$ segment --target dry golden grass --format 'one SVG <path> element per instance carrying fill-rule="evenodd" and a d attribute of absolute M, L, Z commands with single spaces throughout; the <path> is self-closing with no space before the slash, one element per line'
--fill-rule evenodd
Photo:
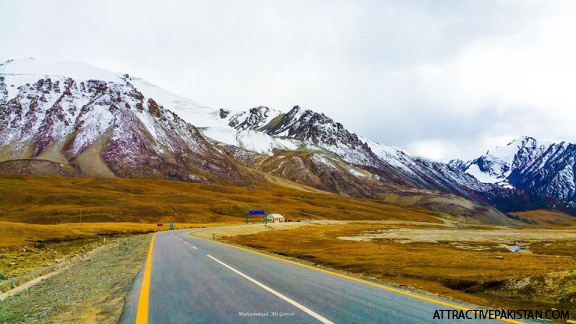
<path fill-rule="evenodd" d="M 244 223 L 247 209 L 264 209 L 271 213 L 281 213 L 291 220 L 372 220 L 401 221 L 395 225 L 357 223 L 344 226 L 313 226 L 278 233 L 270 232 L 232 238 L 236 242 L 300 258 L 339 269 L 457 297 L 479 303 L 488 303 L 481 294 L 463 292 L 487 282 L 576 268 L 571 250 L 574 242 L 545 242 L 534 245 L 534 254 L 506 254 L 504 260 L 495 258 L 501 251 L 494 249 L 486 251 L 464 251 L 443 243 L 424 243 L 398 244 L 391 241 L 359 242 L 339 240 L 339 236 L 352 236 L 364 231 L 386 228 L 441 228 L 443 214 L 416 207 L 407 207 L 375 200 L 361 199 L 301 190 L 272 184 L 267 188 L 250 188 L 140 179 L 106 179 L 37 177 L 17 175 L 0 175 L 0 275 L 12 277 L 84 251 L 103 243 L 106 238 L 167 229 L 167 222 L 176 222 L 178 229 L 185 223 L 197 227 L 211 225 Z M 493 227 L 477 227 L 479 231 L 493 230 Z M 165 227 L 158 227 L 155 223 L 164 223 Z M 253 217 L 252 223 L 260 221 Z"/>
<path fill-rule="evenodd" d="M 121 222 L 154 223 L 160 222 L 197 223 L 227 222 L 233 220 L 240 223 L 244 220 L 247 211 L 251 209 L 264 209 L 271 213 L 281 213 L 291 220 L 323 219 L 364 220 L 393 219 L 432 222 L 441 222 L 434 217 L 440 214 L 416 207 L 408 207 L 385 203 L 380 201 L 339 196 L 327 193 L 307 192 L 278 185 L 271 185 L 267 188 L 251 188 L 141 179 L 106 179 L 37 177 L 14 175 L 0 175 L 0 221 L 6 221 L 45 224 L 78 223 L 81 217 L 82 222 Z"/>
<path fill-rule="evenodd" d="M 506 293 L 494 288 L 501 287 L 506 280 L 522 278 L 556 272 L 576 269 L 576 261 L 573 255 L 566 255 L 565 251 L 556 251 L 554 245 L 546 249 L 541 248 L 537 253 L 513 253 L 500 249 L 491 249 L 480 251 L 460 249 L 450 245 L 450 242 L 430 243 L 417 242 L 405 244 L 397 243 L 392 240 L 356 241 L 342 240 L 337 237 L 357 236 L 367 231 L 373 231 L 399 227 L 380 224 L 350 224 L 346 225 L 313 225 L 301 228 L 282 231 L 267 231 L 252 235 L 225 237 L 227 241 L 300 259 L 344 271 L 374 278 L 387 282 L 410 286 L 427 291 L 468 301 L 477 304 L 491 306 L 542 309 L 556 308 L 561 309 L 575 309 L 571 302 L 549 303 L 546 298 L 536 299 L 516 297 L 512 299 L 506 297 Z M 556 243 L 574 247 L 574 242 L 561 242 Z M 497 241 L 484 243 L 498 245 Z M 550 233 L 551 239 L 558 233 Z"/>
<path fill-rule="evenodd" d="M 47 242 L 69 241 L 72 240 L 94 238 L 101 236 L 107 236 L 146 233 L 163 229 L 155 224 L 125 223 L 78 223 L 51 225 L 45 225 L 9 222 L 0 222 L 0 237 L 2 237 L 2 241 L 0 241 L 0 248 L 40 244 Z"/>
<path fill-rule="evenodd" d="M 113 239 L 130 235 L 139 234 L 168 229 L 168 224 L 161 226 L 154 224 L 128 223 L 81 223 L 46 225 L 6 222 L 0 222 L 0 265 L 0 274 L 6 279 L 24 274 L 45 266 L 53 265 L 76 254 L 87 251 Z M 181 228 L 214 226 L 214 224 L 182 224 L 178 223 L 176 227 Z"/>
<path fill-rule="evenodd" d="M 272 184 L 267 188 L 249 188 L 141 179 L 55 178 L 0 174 L 0 276 L 11 277 L 19 275 L 101 244 L 106 236 L 127 235 L 165 229 L 168 222 L 175 222 L 178 228 L 188 223 L 192 226 L 213 226 L 219 224 L 244 224 L 247 210 L 256 209 L 265 209 L 270 213 L 281 213 L 291 220 L 326 219 L 395 219 L 439 223 L 438 213 L 414 207 L 404 207 L 372 200 L 352 198 L 294 189 Z M 251 223 L 262 222 L 257 218 L 250 218 Z M 165 227 L 157 227 L 156 223 L 164 223 Z"/>
<path fill-rule="evenodd" d="M 530 210 L 532 211 L 518 212 L 514 212 L 509 214 L 520 218 L 527 221 L 534 223 L 538 225 L 549 225 L 571 226 L 576 230 L 576 217 L 568 214 L 557 211 L 551 210 Z"/>

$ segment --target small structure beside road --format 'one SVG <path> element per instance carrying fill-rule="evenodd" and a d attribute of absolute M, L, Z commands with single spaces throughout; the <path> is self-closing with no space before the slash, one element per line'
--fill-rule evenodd
<path fill-rule="evenodd" d="M 282 223 L 286 221 L 286 220 L 285 216 L 278 214 L 271 214 L 267 216 L 266 215 L 267 223 Z"/>

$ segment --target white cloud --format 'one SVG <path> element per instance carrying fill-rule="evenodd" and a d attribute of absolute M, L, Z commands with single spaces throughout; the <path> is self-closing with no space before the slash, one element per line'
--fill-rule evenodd
<path fill-rule="evenodd" d="M 573 18 L 576 13 L 576 2 L 552 2 L 553 6 L 543 11 L 542 15 L 520 26 L 514 32 L 476 40 L 467 46 L 453 60 L 415 65 L 402 71 L 404 78 L 409 80 L 420 103 L 420 108 L 409 107 L 412 116 L 422 115 L 430 121 L 424 133 L 414 127 L 410 130 L 419 134 L 413 141 L 407 141 L 406 147 L 415 153 L 436 159 L 448 159 L 455 156 L 470 157 L 467 146 L 482 145 L 479 150 L 492 148 L 505 143 L 499 141 L 525 135 L 553 141 L 576 141 L 573 125 L 576 120 L 576 92 L 572 89 L 576 79 L 576 40 L 571 36 L 576 28 L 576 22 Z M 404 124 L 423 125 L 417 122 L 418 116 L 407 120 Z M 439 122 L 444 129 L 440 132 L 434 129 Z M 462 141 L 461 136 L 466 137 L 466 142 Z"/>
<path fill-rule="evenodd" d="M 513 35 L 480 41 L 467 48 L 457 60 L 441 65 L 426 65 L 417 67 L 415 71 L 424 83 L 430 97 L 452 107 L 465 107 L 471 109 L 479 109 L 478 99 L 489 102 L 500 102 L 500 110 L 519 105 L 523 105 L 541 109 L 560 109 L 564 112 L 572 112 L 576 94 L 572 89 L 576 79 L 576 41 L 571 41 L 570 31 L 576 30 L 576 21 L 569 17 L 555 15 L 540 22 L 541 27 L 534 31 L 530 28 Z"/>

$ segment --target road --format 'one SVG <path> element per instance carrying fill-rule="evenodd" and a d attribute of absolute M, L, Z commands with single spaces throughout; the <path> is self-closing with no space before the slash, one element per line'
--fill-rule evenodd
<path fill-rule="evenodd" d="M 415 294 L 306 266 L 300 265 L 235 247 L 190 236 L 190 230 L 158 232 L 153 241 L 151 265 L 144 266 L 126 300 L 126 306 L 119 323 L 260 323 L 264 322 L 283 323 L 414 323 L 447 322 L 448 311 L 436 312 L 443 310 L 479 309 L 472 306 Z M 443 320 L 434 319 L 435 315 L 443 315 Z M 492 320 L 479 320 L 478 322 L 488 323 Z M 462 319 L 452 321 L 462 323 Z"/>

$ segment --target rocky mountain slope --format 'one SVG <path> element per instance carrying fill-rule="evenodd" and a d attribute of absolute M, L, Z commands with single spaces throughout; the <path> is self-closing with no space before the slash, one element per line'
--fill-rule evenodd
<path fill-rule="evenodd" d="M 487 183 L 494 183 L 505 188 L 514 188 L 520 191 L 536 196 L 551 197 L 567 203 L 572 207 L 576 207 L 576 145 L 568 143 L 541 143 L 531 137 L 524 136 L 514 140 L 505 146 L 497 148 L 475 159 L 465 162 L 456 160 L 449 162 L 453 167 L 471 174 L 480 181 Z"/>
<path fill-rule="evenodd" d="M 249 186 L 266 184 L 264 176 L 282 178 L 291 182 L 339 194 L 366 198 L 403 197 L 403 202 L 424 201 L 427 208 L 447 212 L 462 204 L 459 196 L 483 205 L 481 209 L 489 205 L 502 206 L 532 206 L 522 202 L 524 189 L 537 184 L 523 182 L 525 172 L 542 183 L 554 176 L 510 159 L 491 160 L 487 157 L 474 163 L 454 162 L 450 165 L 410 155 L 400 149 L 380 144 L 353 133 L 326 115 L 296 106 L 286 113 L 262 106 L 239 112 L 208 108 L 159 88 L 141 79 L 79 63 L 45 63 L 31 59 L 10 60 L 0 66 L 0 171 L 71 176 L 112 177 L 140 177 Z M 506 177 L 511 186 L 498 185 L 493 181 L 484 181 L 471 171 L 475 166 L 489 171 L 492 178 Z M 529 158 L 544 155 L 543 147 L 526 144 L 522 156 Z M 563 172 L 560 177 L 569 177 L 567 167 L 553 158 L 554 152 L 543 162 Z M 530 193 L 539 196 L 557 194 L 552 187 L 543 187 Z M 566 151 L 568 147 L 561 146 L 555 151 Z"/>
<path fill-rule="evenodd" d="M 468 198 L 489 205 L 489 201 L 482 193 L 490 191 L 491 185 L 482 184 L 470 175 L 456 170 L 443 163 L 412 156 L 397 148 L 380 144 L 348 131 L 343 125 L 322 114 L 296 106 L 286 113 L 260 106 L 238 113 L 226 112 L 221 114 L 227 125 L 201 128 L 202 133 L 218 142 L 227 144 L 226 151 L 242 164 L 279 177 L 327 191 L 360 197 L 376 198 L 390 192 L 413 190 L 438 191 Z M 263 144 L 263 146 L 252 145 L 256 142 Z"/>
<path fill-rule="evenodd" d="M 554 207 L 574 214 L 574 181 L 565 179 L 573 179 L 572 147 L 566 144 L 556 145 L 537 143 L 535 139 L 524 137 L 472 161 L 453 160 L 448 164 L 413 156 L 397 148 L 383 145 L 349 132 L 343 125 L 322 114 L 296 106 L 286 113 L 260 106 L 235 114 L 227 111 L 222 117 L 227 123 L 229 128 L 221 126 L 202 129 L 205 135 L 233 146 L 229 151 L 234 158 L 247 166 L 260 169 L 268 173 L 323 190 L 363 197 L 378 197 L 386 193 L 411 189 L 443 192 L 467 198 L 482 204 L 493 205 L 506 212 Z M 255 146 L 255 142 L 266 143 L 264 148 Z M 262 141 L 246 139 L 261 137 Z M 226 131 L 233 136 L 225 138 Z M 302 152 L 297 154 L 285 152 Z"/>
<path fill-rule="evenodd" d="M 84 64 L 74 63 L 49 64 L 29 59 L 4 62 L 0 67 L 0 161 L 19 160 L 18 166 L 23 167 L 30 159 L 56 162 L 76 170 L 79 174 L 98 177 L 140 177 L 202 182 L 220 182 L 245 185 L 258 183 L 259 177 L 239 166 L 205 140 L 195 127 L 158 103 L 146 90 L 157 90 L 139 80 L 134 80 L 129 76 L 101 70 Z"/>

